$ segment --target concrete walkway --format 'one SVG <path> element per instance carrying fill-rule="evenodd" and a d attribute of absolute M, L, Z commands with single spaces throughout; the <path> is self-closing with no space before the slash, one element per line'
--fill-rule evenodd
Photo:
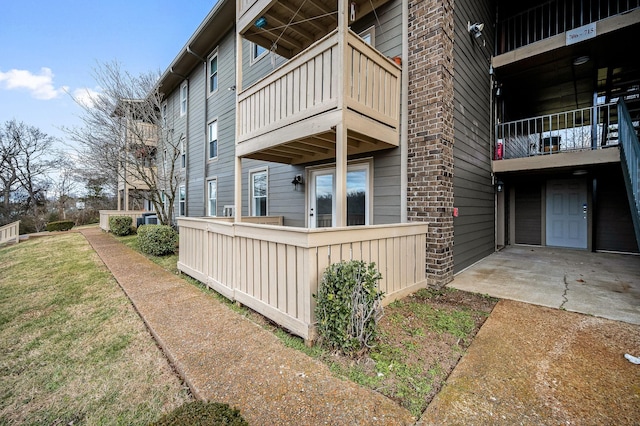
<path fill-rule="evenodd" d="M 97 228 L 89 228 L 81 231 L 128 296 L 160 346 L 197 398 L 226 403 L 239 408 L 244 418 L 252 425 L 403 425 L 414 424 L 415 420 L 409 412 L 380 394 L 335 377 L 324 364 L 314 360 L 296 350 L 287 348 L 272 334 L 234 312 L 196 287 L 169 273 Z"/>
<path fill-rule="evenodd" d="M 640 324 L 640 256 L 605 253 L 594 253 L 578 250 L 544 247 L 511 246 L 489 256 L 457 275 L 449 286 L 457 289 L 484 294 L 499 298 L 513 300 L 616 320 L 634 324 Z"/>

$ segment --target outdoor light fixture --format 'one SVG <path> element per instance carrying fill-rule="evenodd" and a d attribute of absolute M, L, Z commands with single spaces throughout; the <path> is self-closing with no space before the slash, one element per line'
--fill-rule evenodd
<path fill-rule="evenodd" d="M 496 183 L 496 190 L 498 193 L 502 192 L 504 188 L 504 184 L 503 181 L 499 180 Z"/>
<path fill-rule="evenodd" d="M 586 63 L 590 60 L 590 57 L 588 56 L 582 56 L 575 58 L 573 61 L 573 65 L 576 66 L 582 65 Z"/>
<path fill-rule="evenodd" d="M 254 25 L 258 28 L 262 29 L 266 27 L 267 23 L 267 19 L 263 16 L 256 20 L 256 21 Z"/>
<path fill-rule="evenodd" d="M 302 185 L 303 183 L 303 179 L 301 174 L 296 174 L 291 183 L 293 184 L 295 189 L 297 190 L 298 185 Z"/>
<path fill-rule="evenodd" d="M 470 20 L 469 22 L 468 20 L 468 32 L 476 38 L 476 39 L 482 36 L 482 32 L 484 27 L 484 23 L 477 23 L 471 24 Z"/>

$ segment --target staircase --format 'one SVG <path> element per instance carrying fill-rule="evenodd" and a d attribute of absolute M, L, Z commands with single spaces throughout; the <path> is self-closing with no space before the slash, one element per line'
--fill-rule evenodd
<path fill-rule="evenodd" d="M 637 133 L 625 102 L 621 99 L 618 103 L 618 134 L 619 140 L 622 166 L 629 202 L 632 212 L 632 216 L 636 237 L 636 241 L 640 249 L 640 144 Z"/>

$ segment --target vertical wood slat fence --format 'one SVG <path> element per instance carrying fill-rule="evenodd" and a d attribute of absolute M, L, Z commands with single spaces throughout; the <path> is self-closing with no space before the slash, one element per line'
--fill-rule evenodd
<path fill-rule="evenodd" d="M 314 297 L 326 266 L 345 260 L 361 260 L 375 263 L 383 277 L 379 286 L 385 294 L 384 305 L 426 286 L 425 262 L 427 225 L 417 223 L 322 229 L 313 229 L 218 221 L 210 219 L 182 218 L 178 220 L 180 232 L 180 251 L 178 269 L 202 282 L 231 300 L 235 300 L 249 307 L 305 339 L 312 340 L 315 336 Z"/>
<path fill-rule="evenodd" d="M 135 226 L 137 219 L 142 217 L 142 213 L 151 213 L 148 211 L 135 211 L 131 210 L 127 211 L 121 210 L 100 210 L 100 228 L 104 231 L 108 232 L 110 230 L 109 223 L 109 218 L 112 216 L 127 216 L 132 218 L 132 224 Z"/>
<path fill-rule="evenodd" d="M 12 242 L 19 243 L 19 227 L 20 221 L 17 221 L 0 227 L 0 245 L 5 243 Z"/>

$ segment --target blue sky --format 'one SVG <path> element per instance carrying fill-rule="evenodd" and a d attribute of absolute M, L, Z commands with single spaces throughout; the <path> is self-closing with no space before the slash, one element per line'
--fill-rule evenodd
<path fill-rule="evenodd" d="M 116 60 L 128 71 L 134 74 L 157 70 L 164 71 L 215 4 L 216 0 L 163 1 L 143 0 L 48 0 L 2 0 L 0 16 L 0 123 L 15 119 L 37 127 L 48 134 L 64 140 L 66 136 L 59 127 L 79 125 L 78 117 L 82 112 L 68 94 L 84 93 L 88 90 L 98 90 L 92 74 L 99 64 Z"/>

